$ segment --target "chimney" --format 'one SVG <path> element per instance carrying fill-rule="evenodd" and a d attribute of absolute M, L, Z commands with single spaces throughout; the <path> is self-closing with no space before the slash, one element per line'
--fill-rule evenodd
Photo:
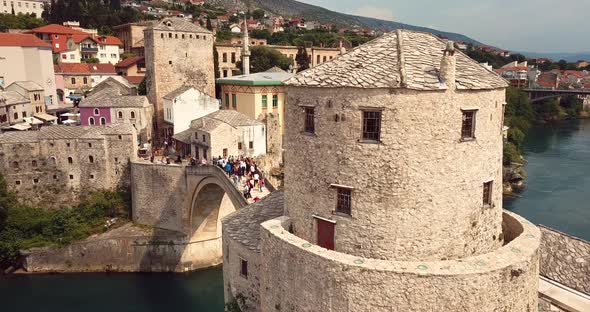
<path fill-rule="evenodd" d="M 447 41 L 445 50 L 443 50 L 443 56 L 441 61 L 440 70 L 440 77 L 441 83 L 443 83 L 450 89 L 455 89 L 456 85 L 455 79 L 456 75 L 456 62 L 454 42 L 452 41 Z"/>

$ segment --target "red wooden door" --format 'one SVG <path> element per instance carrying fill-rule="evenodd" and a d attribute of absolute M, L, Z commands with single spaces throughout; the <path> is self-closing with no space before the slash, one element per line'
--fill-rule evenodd
<path fill-rule="evenodd" d="M 322 247 L 330 250 L 334 250 L 334 243 L 335 225 L 334 223 L 319 219 L 315 219 L 317 220 L 317 237 L 318 245 Z"/>

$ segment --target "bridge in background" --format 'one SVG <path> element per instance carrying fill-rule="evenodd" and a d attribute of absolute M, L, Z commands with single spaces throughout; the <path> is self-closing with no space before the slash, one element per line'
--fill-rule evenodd
<path fill-rule="evenodd" d="M 532 103 L 539 102 L 548 99 L 555 98 L 566 95 L 590 95 L 590 90 L 585 89 L 575 90 L 571 90 L 549 89 L 534 89 L 528 88 L 530 89 L 524 89 L 522 90 L 528 93 Z"/>

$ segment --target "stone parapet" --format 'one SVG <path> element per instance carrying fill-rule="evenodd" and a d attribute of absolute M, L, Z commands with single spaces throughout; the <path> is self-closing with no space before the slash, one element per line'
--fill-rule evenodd
<path fill-rule="evenodd" d="M 273 272 L 273 274 L 262 274 L 260 282 L 261 311 L 275 311 L 279 306 L 282 311 L 391 311 L 392 306 L 398 311 L 532 311 L 537 308 L 538 268 L 538 253 L 541 234 L 535 226 L 519 216 L 505 211 L 502 218 L 506 245 L 488 253 L 461 259 L 441 261 L 394 261 L 364 258 L 327 250 L 289 233 L 290 219 L 284 216 L 262 223 L 260 272 Z"/>

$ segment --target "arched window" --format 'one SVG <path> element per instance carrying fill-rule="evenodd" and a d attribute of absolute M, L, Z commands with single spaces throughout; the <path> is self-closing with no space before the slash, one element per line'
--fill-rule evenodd
<path fill-rule="evenodd" d="M 69 164 L 73 164 L 73 158 L 72 157 L 68 157 L 68 162 Z"/>
<path fill-rule="evenodd" d="M 48 158 L 48 164 L 51 166 L 55 166 L 56 164 L 56 158 L 52 156 Z"/>
<path fill-rule="evenodd" d="M 18 114 L 16 111 L 14 114 L 14 119 L 17 120 L 18 120 Z"/>
<path fill-rule="evenodd" d="M 96 115 L 96 116 L 100 114 L 100 112 L 98 108 L 95 108 L 94 111 L 94 115 Z"/>
<path fill-rule="evenodd" d="M 89 117 L 89 123 L 88 121 L 89 125 L 95 125 L 95 121 L 93 117 Z"/>
<path fill-rule="evenodd" d="M 94 159 L 93 156 L 89 156 L 88 158 L 90 163 L 94 163 Z"/>
<path fill-rule="evenodd" d="M 19 167 L 19 163 L 17 161 L 13 161 L 12 163 L 12 167 L 16 169 L 20 168 Z"/>
<path fill-rule="evenodd" d="M 100 119 L 100 125 L 106 125 L 106 118 L 102 117 Z"/>
<path fill-rule="evenodd" d="M 118 114 L 118 118 L 121 119 L 123 118 L 123 114 L 122 111 L 119 111 Z"/>
<path fill-rule="evenodd" d="M 32 164 L 32 167 L 37 167 L 37 165 L 38 165 L 36 160 L 33 160 L 31 164 Z"/>
<path fill-rule="evenodd" d="M 132 110 L 130 114 L 131 118 L 131 119 L 135 119 L 135 112 L 133 111 Z"/>

